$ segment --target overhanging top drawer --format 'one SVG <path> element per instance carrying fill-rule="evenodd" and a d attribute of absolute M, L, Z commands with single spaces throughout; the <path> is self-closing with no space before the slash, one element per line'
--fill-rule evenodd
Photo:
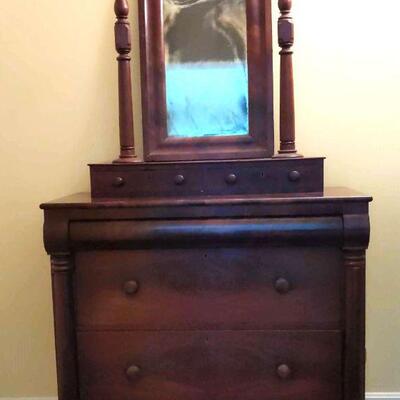
<path fill-rule="evenodd" d="M 121 248 L 146 245 L 147 242 L 152 245 L 169 246 L 173 245 L 186 246 L 200 245 L 202 243 L 209 244 L 258 244 L 262 243 L 266 245 L 337 245 L 342 243 L 343 237 L 343 222 L 341 217 L 321 217 L 317 218 L 269 218 L 247 219 L 226 219 L 142 221 L 127 220 L 123 221 L 79 221 L 70 223 L 70 239 L 74 247 L 95 248 Z"/>

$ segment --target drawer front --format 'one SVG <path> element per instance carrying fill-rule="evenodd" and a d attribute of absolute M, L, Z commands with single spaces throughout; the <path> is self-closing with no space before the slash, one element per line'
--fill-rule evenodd
<path fill-rule="evenodd" d="M 269 332 L 253 331 L 141 332 L 82 332 L 78 334 L 79 360 L 81 395 L 83 400 L 130 400 L 134 398 L 142 400 L 288 400 L 341 400 L 341 364 L 342 342 L 340 332 Z"/>
<path fill-rule="evenodd" d="M 341 251 L 334 248 L 288 248 L 157 249 L 147 250 L 78 252 L 76 256 L 75 289 L 77 324 L 80 330 L 99 329 L 141 329 L 172 330 L 195 329 L 340 329 L 342 324 L 342 296 L 343 272 Z"/>
<path fill-rule="evenodd" d="M 146 164 L 138 163 L 127 165 L 116 164 L 108 165 L 91 165 L 91 195 L 96 198 L 121 198 L 128 197 L 140 198 L 164 196 L 168 197 L 221 195 L 258 194 L 291 193 L 318 193 L 323 191 L 323 159 L 319 158 L 287 160 L 267 159 L 254 161 L 250 160 L 198 163 L 154 163 Z"/>

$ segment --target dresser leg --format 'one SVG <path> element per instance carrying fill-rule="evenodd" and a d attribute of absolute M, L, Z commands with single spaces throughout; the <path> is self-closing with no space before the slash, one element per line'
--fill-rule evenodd
<path fill-rule="evenodd" d="M 361 249 L 344 249 L 345 276 L 345 297 L 346 301 L 345 320 L 345 350 L 344 379 L 344 400 L 365 400 L 365 250 Z"/>
<path fill-rule="evenodd" d="M 53 294 L 54 326 L 55 326 L 57 370 L 58 390 L 58 400 L 79 400 L 77 365 L 76 339 L 74 321 L 74 307 L 72 289 L 72 283 L 73 265 L 71 256 L 69 254 L 51 255 L 52 286 Z"/>

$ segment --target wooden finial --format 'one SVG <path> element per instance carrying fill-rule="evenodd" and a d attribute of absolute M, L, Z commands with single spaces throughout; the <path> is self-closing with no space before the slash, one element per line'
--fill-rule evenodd
<path fill-rule="evenodd" d="M 129 5 L 127 1 L 128 0 L 116 0 L 114 6 L 114 10 L 117 17 L 118 18 L 120 19 L 124 18 L 128 18 L 129 12 Z"/>
<path fill-rule="evenodd" d="M 289 50 L 291 55 L 293 53 L 291 49 L 294 43 L 294 28 L 293 19 L 291 15 L 292 4 L 292 0 L 278 0 L 278 3 L 281 14 L 278 24 L 278 36 L 279 44 L 282 49 L 282 51 Z"/>
<path fill-rule="evenodd" d="M 281 12 L 290 12 L 292 8 L 292 0 L 279 0 L 278 2 L 279 8 Z"/>
<path fill-rule="evenodd" d="M 131 34 L 130 25 L 128 20 L 129 12 L 129 5 L 127 0 L 115 0 L 114 8 L 117 19 L 115 26 L 115 37 L 116 49 L 119 54 L 117 58 L 118 64 L 119 96 L 119 115 L 120 137 L 120 155 L 118 159 L 113 162 L 117 163 L 129 163 L 138 161 L 135 153 L 134 130 L 132 92 L 131 77 L 130 54 L 132 46 L 131 41 Z"/>
<path fill-rule="evenodd" d="M 281 61 L 280 92 L 280 148 L 276 157 L 284 158 L 291 157 L 303 157 L 297 153 L 295 142 L 295 116 L 294 93 L 293 67 L 292 58 L 292 47 L 294 43 L 294 26 L 291 14 L 292 4 L 292 0 L 277 0 L 281 14 L 278 24 L 278 37 L 279 41 Z"/>

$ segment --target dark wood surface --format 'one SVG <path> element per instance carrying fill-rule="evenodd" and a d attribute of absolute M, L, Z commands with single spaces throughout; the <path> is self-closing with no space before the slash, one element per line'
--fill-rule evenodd
<path fill-rule="evenodd" d="M 59 254 L 51 256 L 52 291 L 53 297 L 54 327 L 56 339 L 57 378 L 58 386 L 58 398 L 61 400 L 79 400 L 78 368 L 76 345 L 75 319 L 73 293 L 73 285 L 72 281 L 73 271 L 73 262 L 70 254 Z"/>
<path fill-rule="evenodd" d="M 97 399 L 127 399 L 135 396 L 145 399 L 260 399 L 301 399 L 362 400 L 364 395 L 365 351 L 365 252 L 369 239 L 368 203 L 372 199 L 349 189 L 325 189 L 323 194 L 307 194 L 264 196 L 222 196 L 110 200 L 92 199 L 89 194 L 81 194 L 43 205 L 45 212 L 45 244 L 54 261 L 54 304 L 56 323 L 57 362 L 60 400 Z"/>
<path fill-rule="evenodd" d="M 280 146 L 277 157 L 286 158 L 300 157 L 296 150 L 295 135 L 296 128 L 295 123 L 294 83 L 292 54 L 293 54 L 292 47 L 294 43 L 294 28 L 293 19 L 291 15 L 292 0 L 279 0 L 278 3 L 281 13 L 278 25 L 278 34 L 279 44 L 282 49 L 280 53 L 281 62 L 280 81 Z"/>
<path fill-rule="evenodd" d="M 283 204 L 289 204 L 293 206 L 304 204 L 314 204 L 316 210 L 319 203 L 327 206 L 330 204 L 339 204 L 340 206 L 334 214 L 339 214 L 346 209 L 346 203 L 350 207 L 357 207 L 357 204 L 365 204 L 372 201 L 372 197 L 355 190 L 344 187 L 325 187 L 322 193 L 307 193 L 256 195 L 210 196 L 193 196 L 183 199 L 177 196 L 169 198 L 146 198 L 142 199 L 128 198 L 93 198 L 89 192 L 78 193 L 47 202 L 40 205 L 43 210 L 59 209 L 68 208 L 74 209 L 119 208 L 153 208 L 158 206 L 162 207 L 209 206 L 249 205 L 253 204 L 255 205 L 272 204 L 276 205 Z M 289 209 L 286 212 L 288 216 L 292 214 Z M 356 212 L 364 215 L 365 212 Z"/>
<path fill-rule="evenodd" d="M 167 137 L 167 109 L 166 111 L 164 44 L 162 14 L 162 1 L 139 0 L 139 15 L 141 54 L 141 70 L 143 121 L 144 151 L 146 161 L 163 161 L 242 158 L 252 158 L 271 157 L 274 152 L 273 95 L 272 56 L 272 37 L 271 4 L 270 0 L 247 0 L 247 26 L 249 81 L 249 112 L 250 134 L 242 136 L 191 138 L 182 139 Z"/>
<path fill-rule="evenodd" d="M 326 246 L 339 245 L 343 243 L 343 222 L 340 217 L 274 218 L 226 218 L 222 219 L 216 218 L 204 220 L 198 219 L 174 219 L 145 221 L 137 220 L 116 220 L 104 221 L 100 220 L 88 221 L 71 221 L 69 225 L 69 235 L 71 242 L 71 247 L 75 250 L 82 249 L 109 249 L 162 248 L 168 249 L 173 246 L 181 248 L 192 248 L 194 242 L 198 248 L 206 246 L 219 247 L 223 246 L 227 247 L 244 246 L 251 247 L 268 245 L 270 247 L 285 245 L 296 246 Z"/>
<path fill-rule="evenodd" d="M 129 330 L 133 329 L 162 330 L 236 329 L 343 329 L 342 293 L 344 280 L 341 251 L 334 247 L 317 248 L 311 252 L 308 248 L 267 248 L 263 247 L 241 248 L 234 247 L 206 248 L 156 248 L 132 251 L 86 251 L 76 253 L 76 265 L 75 284 L 77 325 L 81 330 Z M 287 281 L 287 288 L 277 286 L 281 280 Z M 136 283 L 133 293 L 128 290 Z"/>
<path fill-rule="evenodd" d="M 342 336 L 338 331 L 318 332 L 302 332 L 224 331 L 170 332 L 138 331 L 134 332 L 78 332 L 81 390 L 81 398 L 85 400 L 113 399 L 124 400 L 135 398 L 147 400 L 258 400 L 262 399 L 341 400 L 342 346 Z M 134 365 L 134 370 L 128 371 Z"/>
<path fill-rule="evenodd" d="M 345 279 L 345 291 L 346 301 L 345 318 L 346 330 L 345 341 L 346 354 L 344 366 L 344 381 L 345 395 L 344 400 L 360 399 L 364 399 L 365 393 L 365 368 L 366 360 L 365 337 L 365 273 L 365 263 L 365 249 L 349 246 L 344 251 L 346 278 Z"/>
<path fill-rule="evenodd" d="M 115 39 L 116 49 L 119 55 L 117 59 L 118 63 L 118 75 L 119 107 L 120 154 L 119 158 L 114 162 L 119 163 L 130 163 L 136 161 L 134 136 L 133 113 L 132 92 L 130 55 L 132 46 L 131 41 L 131 35 L 130 24 L 128 19 L 129 11 L 128 0 L 115 0 L 114 10 L 117 17 L 117 21 L 115 25 Z"/>
<path fill-rule="evenodd" d="M 163 197 L 181 197 L 215 195 L 237 195 L 322 192 L 324 187 L 323 170 L 324 159 L 319 158 L 298 159 L 284 160 L 274 159 L 229 161 L 154 163 L 137 163 L 133 165 L 115 165 L 111 164 L 97 165 L 90 165 L 92 197 L 118 198 Z"/>

